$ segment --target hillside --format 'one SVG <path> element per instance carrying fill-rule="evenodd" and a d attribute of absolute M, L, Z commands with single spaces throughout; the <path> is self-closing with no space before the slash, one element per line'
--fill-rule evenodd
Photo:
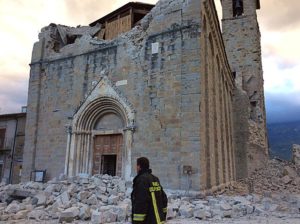
<path fill-rule="evenodd" d="M 291 148 L 292 148 L 292 144 L 300 144 L 300 121 L 296 121 L 294 122 L 277 123 L 269 124 L 267 125 L 268 131 L 270 150 L 271 157 L 272 156 L 277 156 L 283 159 L 290 160 L 292 155 Z"/>

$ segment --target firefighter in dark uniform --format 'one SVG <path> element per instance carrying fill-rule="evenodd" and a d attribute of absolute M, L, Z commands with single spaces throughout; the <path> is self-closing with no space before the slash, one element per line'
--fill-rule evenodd
<path fill-rule="evenodd" d="M 131 195 L 132 205 L 132 224 L 159 224 L 164 223 L 166 219 L 167 207 L 167 197 L 161 185 L 159 180 L 156 176 L 152 175 L 152 171 L 149 168 L 149 161 L 146 157 L 142 157 L 137 159 L 137 175 L 133 181 L 133 190 Z"/>

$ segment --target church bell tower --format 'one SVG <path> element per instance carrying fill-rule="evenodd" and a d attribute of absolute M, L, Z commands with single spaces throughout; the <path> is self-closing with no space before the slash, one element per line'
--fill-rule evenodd
<path fill-rule="evenodd" d="M 246 177 L 255 169 L 261 166 L 264 162 L 268 155 L 268 150 L 266 124 L 266 119 L 264 95 L 262 62 L 261 53 L 261 39 L 256 10 L 260 9 L 260 0 L 221 0 L 223 16 L 222 21 L 222 33 L 227 55 L 232 72 L 235 77 L 237 89 L 234 96 L 235 110 L 234 124 L 236 133 L 235 137 L 237 161 L 247 165 L 236 164 L 237 172 L 237 178 L 242 178 Z M 242 109 L 243 106 L 249 110 Z"/>

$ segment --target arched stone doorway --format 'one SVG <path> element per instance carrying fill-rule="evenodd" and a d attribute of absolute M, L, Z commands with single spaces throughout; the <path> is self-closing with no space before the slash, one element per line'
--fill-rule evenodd
<path fill-rule="evenodd" d="M 109 81 L 106 77 L 103 77 L 78 110 L 73 117 L 72 124 L 69 131 L 66 158 L 65 173 L 72 176 L 82 173 L 94 174 L 99 173 L 105 173 L 114 174 L 122 177 L 129 181 L 131 174 L 131 154 L 133 133 L 135 129 L 134 122 L 134 111 L 131 105 Z"/>

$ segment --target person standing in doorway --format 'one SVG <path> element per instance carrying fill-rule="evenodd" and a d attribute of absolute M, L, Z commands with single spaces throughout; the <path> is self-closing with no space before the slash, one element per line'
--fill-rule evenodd
<path fill-rule="evenodd" d="M 132 224 L 161 224 L 166 220 L 167 206 L 168 201 L 165 192 L 164 192 L 159 180 L 158 177 L 154 176 L 151 169 L 149 169 L 149 161 L 146 157 L 142 157 L 137 159 L 137 165 L 136 167 L 137 171 L 137 175 L 133 181 L 133 190 L 131 194 L 132 206 Z"/>

